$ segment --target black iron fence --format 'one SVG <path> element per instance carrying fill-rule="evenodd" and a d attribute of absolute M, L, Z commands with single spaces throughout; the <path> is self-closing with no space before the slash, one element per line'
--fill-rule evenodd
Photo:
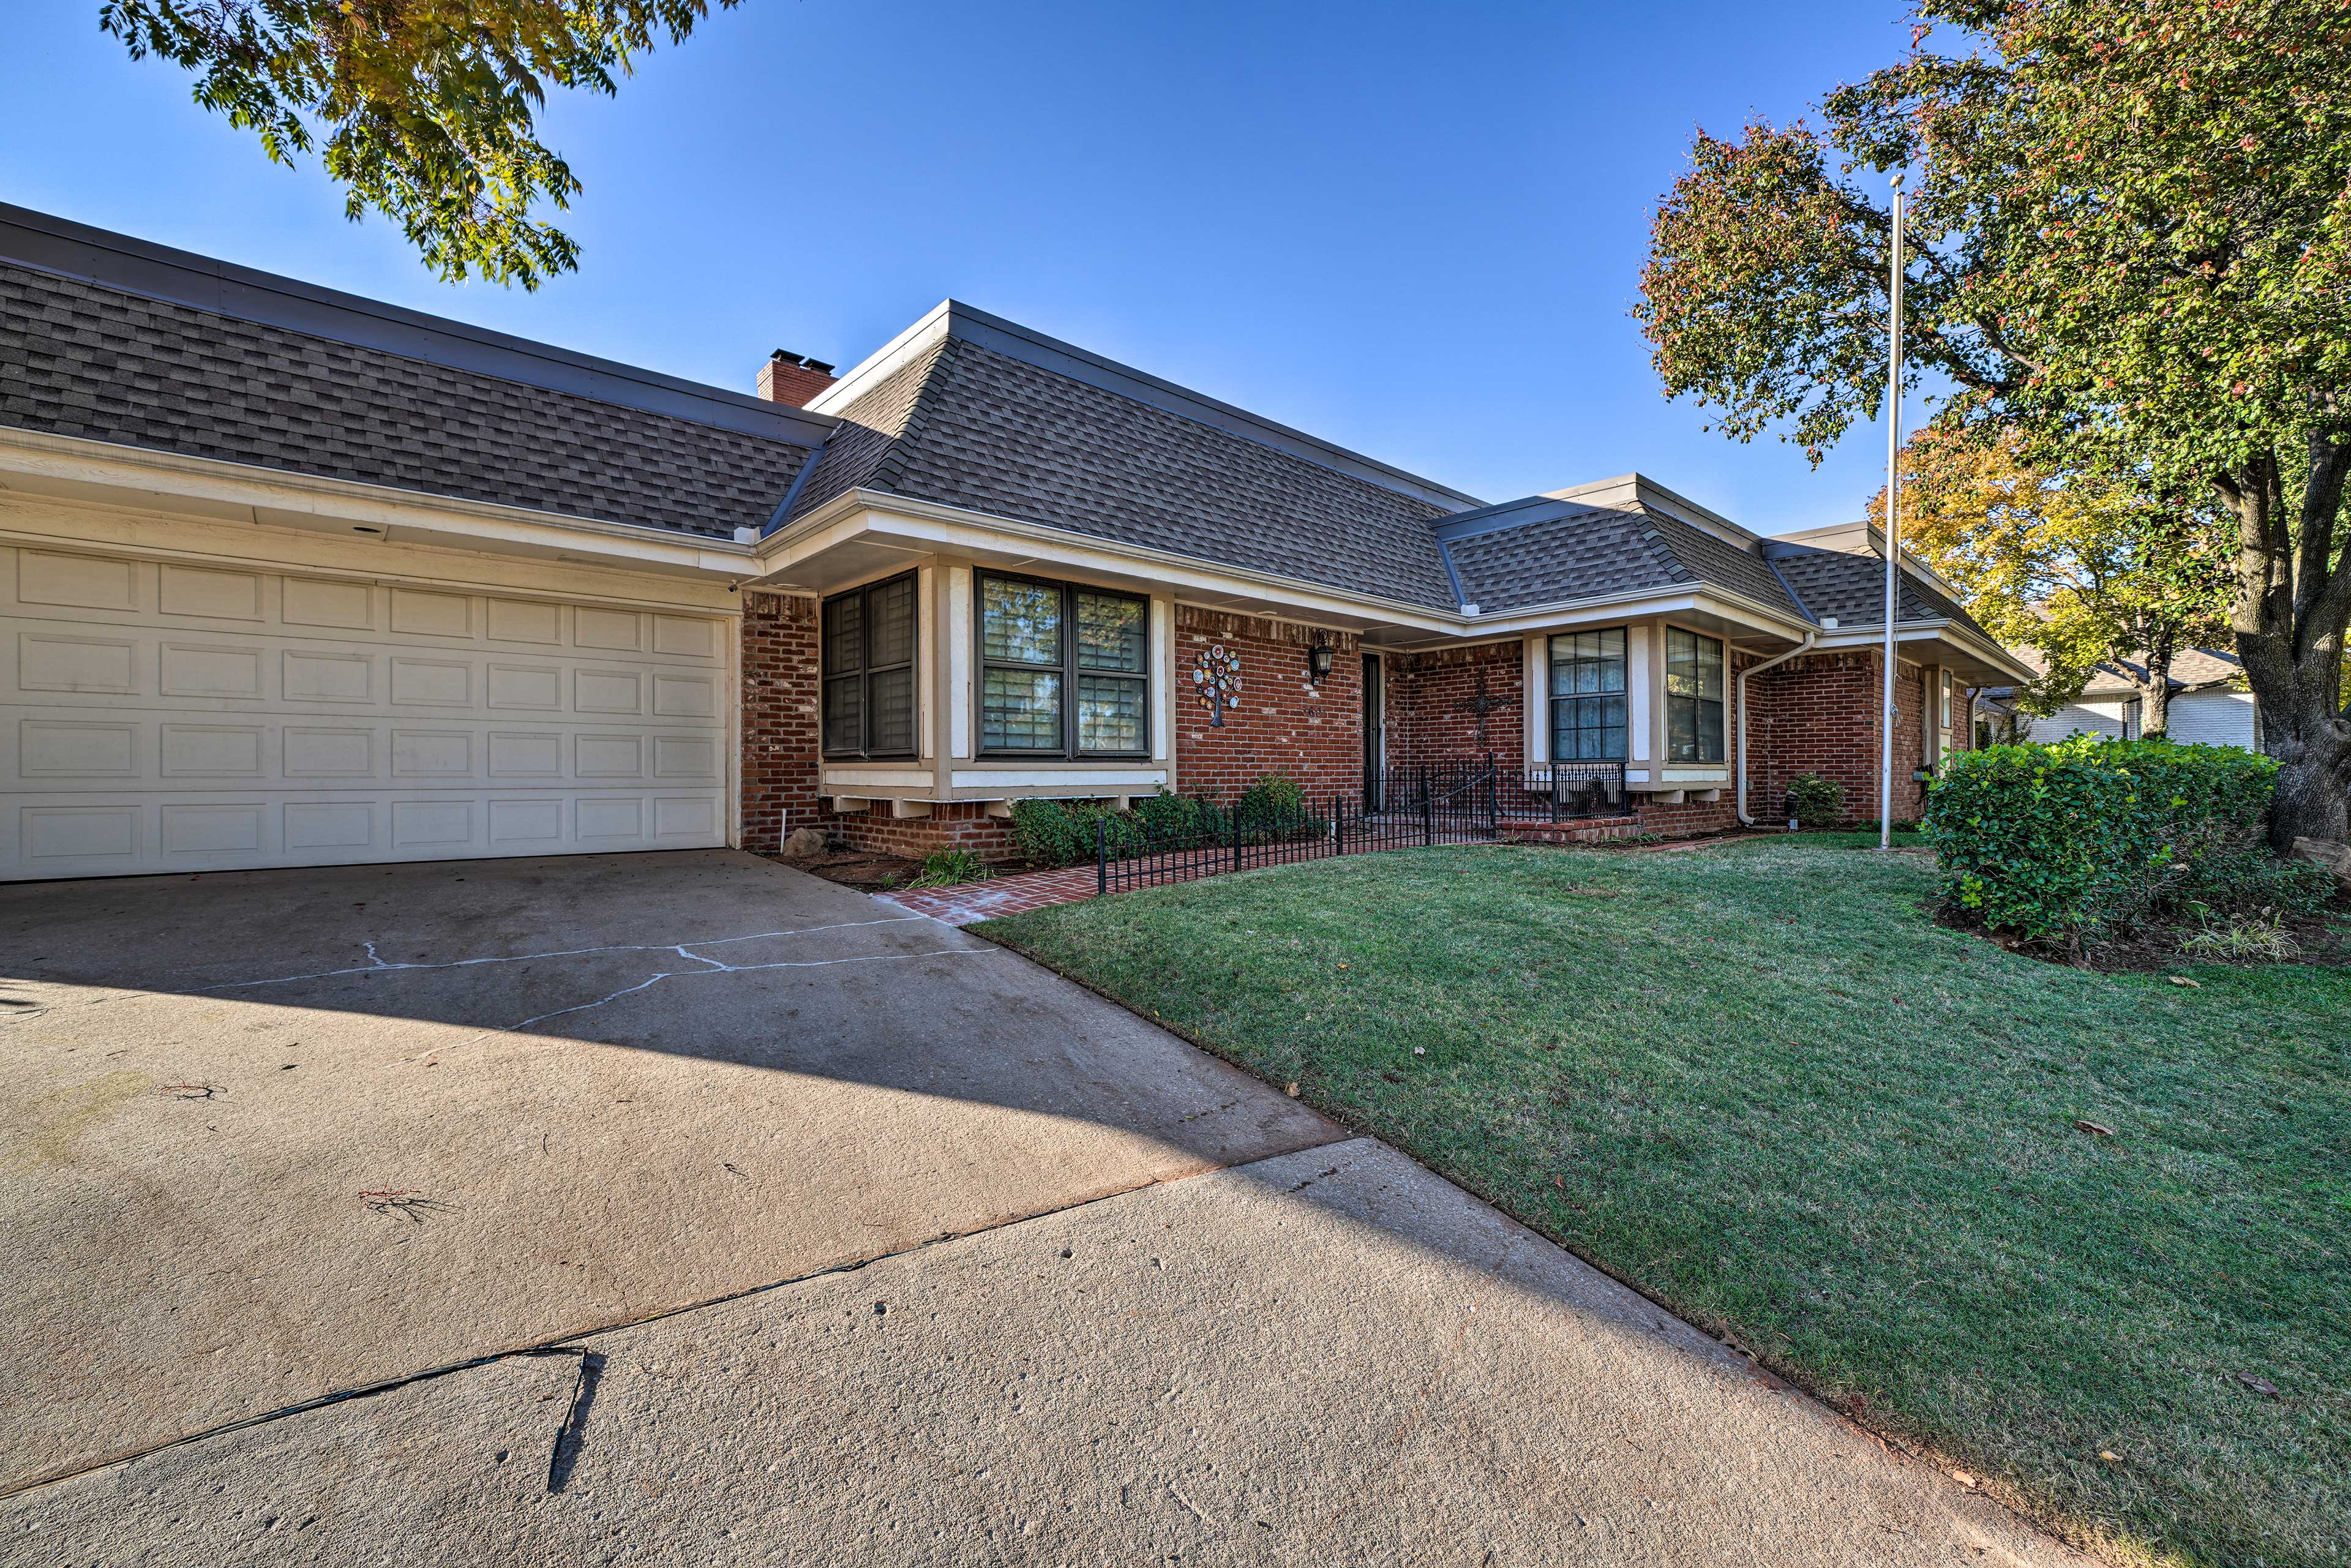
<path fill-rule="evenodd" d="M 1504 782 L 1503 815 L 1514 818 L 1544 818 L 1552 821 L 1625 814 L 1628 810 L 1625 761 L 1590 759 L 1535 764 L 1515 780 Z"/>
<path fill-rule="evenodd" d="M 1203 805 L 1190 824 L 1169 827 L 1145 821 L 1101 818 L 1096 821 L 1098 886 L 1102 893 L 1196 879 L 1265 866 L 1405 847 L 1492 841 L 1498 835 L 1491 776 L 1447 792 L 1426 789 L 1391 794 L 1392 809 L 1373 813 L 1347 797 L 1286 809 L 1250 806 L 1227 810 Z"/>
<path fill-rule="evenodd" d="M 1552 764 L 1506 776 L 1489 758 L 1387 768 L 1368 779 L 1362 797 L 1278 804 L 1252 799 L 1228 808 L 1206 800 L 1163 801 L 1150 812 L 1096 819 L 1098 890 L 1106 893 L 1278 864 L 1399 848 L 1493 841 L 1506 821 L 1532 819 L 1553 821 L 1614 814 L 1626 809 L 1622 761 Z"/>

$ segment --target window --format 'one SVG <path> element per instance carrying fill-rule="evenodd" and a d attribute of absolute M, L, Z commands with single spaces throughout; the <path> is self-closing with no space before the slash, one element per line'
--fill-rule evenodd
<path fill-rule="evenodd" d="M 2134 696 L 2124 700 L 2121 706 L 2122 738 L 2127 741 L 2137 740 L 2142 737 L 2144 698 Z"/>
<path fill-rule="evenodd" d="M 1712 762 L 1724 760 L 1724 647 L 1721 642 L 1674 628 L 1666 629 L 1666 684 L 1667 760 L 1673 762 Z"/>
<path fill-rule="evenodd" d="M 1061 583 L 983 573 L 979 575 L 980 753 L 1095 758 L 1143 756 L 1148 750 L 1148 603 L 1142 597 Z"/>
<path fill-rule="evenodd" d="M 1954 679 L 1950 671 L 1945 670 L 1940 673 L 1940 706 L 1939 727 L 1948 730 L 1953 728 Z"/>
<path fill-rule="evenodd" d="M 1550 687 L 1551 756 L 1553 760 L 1623 759 L 1626 753 L 1626 674 L 1625 630 L 1621 629 L 1554 634 L 1550 640 Z"/>
<path fill-rule="evenodd" d="M 822 605 L 822 751 L 828 757 L 904 757 L 915 750 L 916 576 L 911 572 L 830 598 Z"/>

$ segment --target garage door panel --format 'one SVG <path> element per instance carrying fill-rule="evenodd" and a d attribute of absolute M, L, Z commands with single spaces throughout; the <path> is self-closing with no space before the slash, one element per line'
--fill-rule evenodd
<path fill-rule="evenodd" d="M 70 552 L 0 549 L 0 879 L 723 844 L 728 818 L 724 619 L 194 564 L 138 562 Z"/>

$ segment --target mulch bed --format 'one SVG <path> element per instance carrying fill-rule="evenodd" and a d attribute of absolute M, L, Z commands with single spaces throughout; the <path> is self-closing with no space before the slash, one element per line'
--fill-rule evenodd
<path fill-rule="evenodd" d="M 2189 967 L 2263 967 L 2277 961 L 2259 958 L 2234 959 L 2184 952 L 2180 944 L 2204 927 L 2191 921 L 2149 924 L 2106 940 L 2078 956 L 2060 948 L 2018 942 L 1988 930 L 1978 921 L 1962 914 L 1945 912 L 1937 915 L 1938 924 L 1981 937 L 2007 950 L 2049 962 L 2102 972 L 2168 972 Z M 2351 966 L 2351 929 L 2346 929 L 2339 915 L 2334 917 L 2286 917 L 2283 925 L 2301 950 L 2292 963 L 2320 966 Z"/>

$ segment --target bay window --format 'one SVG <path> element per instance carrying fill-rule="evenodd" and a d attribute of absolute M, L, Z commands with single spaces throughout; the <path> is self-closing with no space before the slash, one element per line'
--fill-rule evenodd
<path fill-rule="evenodd" d="M 1666 630 L 1666 685 L 1667 759 L 1670 762 L 1715 762 L 1724 760 L 1724 644 L 1719 641 L 1670 627 Z"/>
<path fill-rule="evenodd" d="M 1626 757 L 1626 670 L 1625 629 L 1553 634 L 1549 641 L 1550 753 L 1552 760 L 1622 759 Z"/>
<path fill-rule="evenodd" d="M 1149 674 L 1148 601 L 1139 596 L 1064 583 L 983 572 L 978 574 L 979 750 L 982 755 L 1079 758 L 1142 757 L 1148 752 Z"/>
<path fill-rule="evenodd" d="M 916 573 L 911 572 L 828 598 L 821 608 L 821 747 L 826 757 L 901 758 L 915 753 Z"/>

